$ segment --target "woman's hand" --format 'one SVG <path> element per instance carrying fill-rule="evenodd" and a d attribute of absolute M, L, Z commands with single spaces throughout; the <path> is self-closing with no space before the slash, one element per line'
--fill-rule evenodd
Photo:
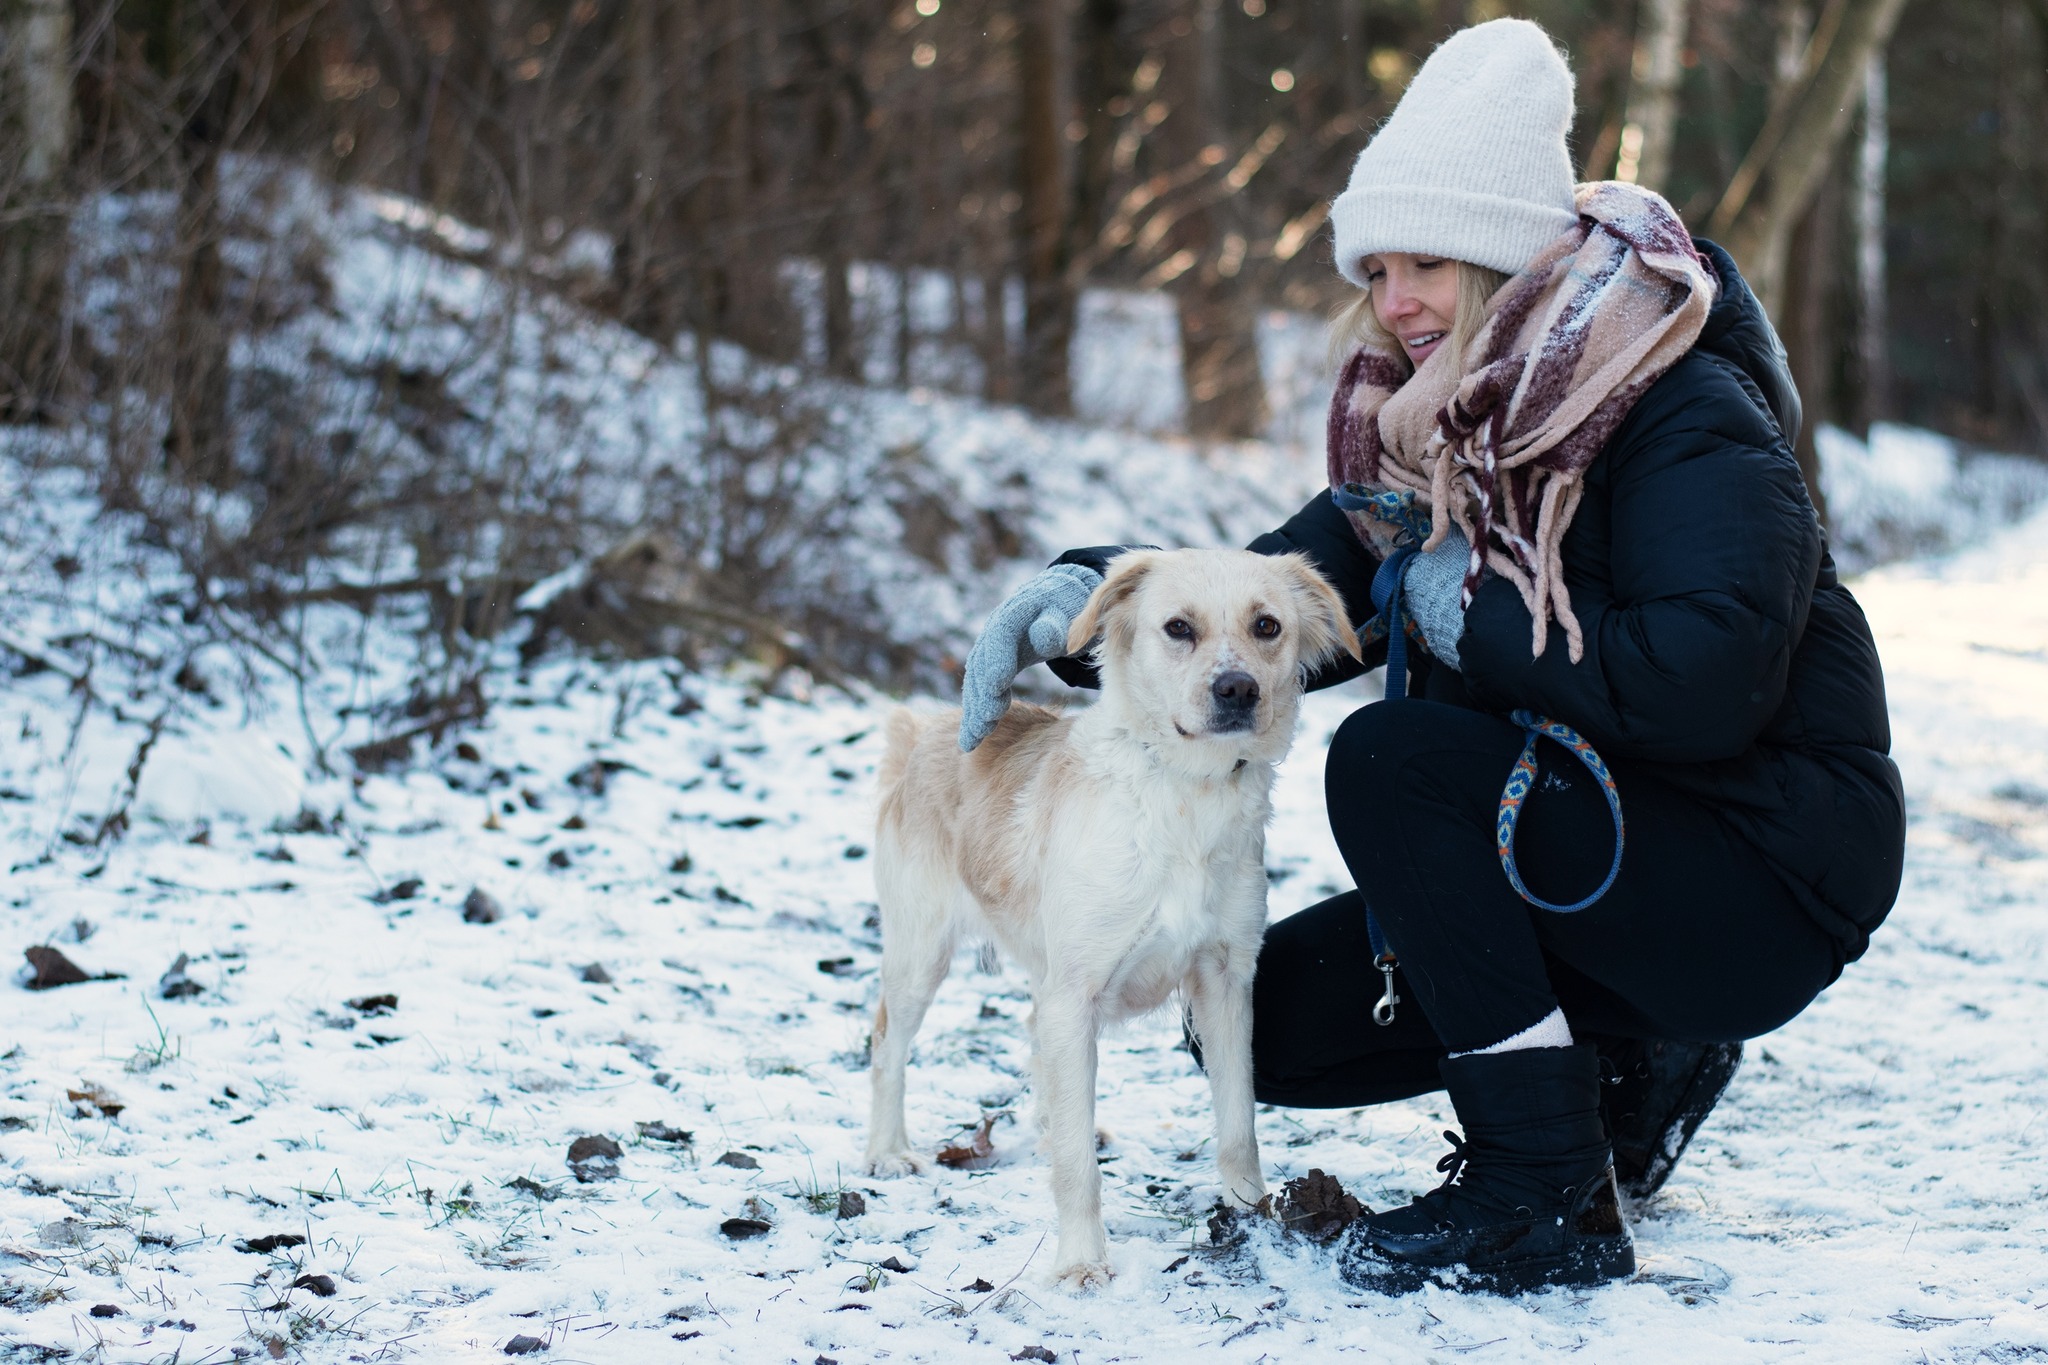
<path fill-rule="evenodd" d="M 1025 667 L 1067 654 L 1067 633 L 1104 575 L 1081 564 L 1058 563 L 1038 574 L 995 610 L 969 653 L 964 670 L 959 748 L 971 752 L 996 726 L 1012 702 L 1011 682 Z"/>
<path fill-rule="evenodd" d="M 1409 562 L 1403 580 L 1403 598 L 1406 609 L 1421 631 L 1431 655 L 1454 669 L 1460 669 L 1459 645 L 1465 630 L 1465 612 L 1461 591 L 1471 556 L 1471 544 L 1461 530 L 1453 523 L 1442 543 L 1434 550 L 1417 553 Z"/>

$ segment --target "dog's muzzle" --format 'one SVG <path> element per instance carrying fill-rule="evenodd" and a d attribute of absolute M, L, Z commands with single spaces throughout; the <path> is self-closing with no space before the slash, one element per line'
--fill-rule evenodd
<path fill-rule="evenodd" d="M 1211 684 L 1212 700 L 1210 729 L 1214 732 L 1231 732 L 1252 729 L 1261 695 L 1257 680 L 1243 671 L 1233 670 L 1217 676 Z"/>

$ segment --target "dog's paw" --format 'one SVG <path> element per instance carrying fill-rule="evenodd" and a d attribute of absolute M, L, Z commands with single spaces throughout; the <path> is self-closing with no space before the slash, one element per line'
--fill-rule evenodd
<path fill-rule="evenodd" d="M 875 1154 L 871 1153 L 866 1159 L 865 1170 L 871 1176 L 882 1178 L 893 1178 L 924 1173 L 929 1167 L 929 1161 L 907 1150 Z"/>
<path fill-rule="evenodd" d="M 1076 1262 L 1059 1271 L 1055 1277 L 1055 1283 L 1074 1292 L 1086 1292 L 1107 1287 L 1114 1273 L 1106 1260 Z"/>

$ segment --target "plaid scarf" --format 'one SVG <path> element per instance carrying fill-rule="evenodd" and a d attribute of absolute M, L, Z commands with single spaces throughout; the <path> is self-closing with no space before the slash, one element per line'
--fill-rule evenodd
<path fill-rule="evenodd" d="M 1674 210 L 1655 193 L 1619 181 L 1580 185 L 1576 205 L 1581 218 L 1488 300 L 1486 322 L 1467 349 L 1468 365 L 1443 344 L 1415 369 L 1400 350 L 1362 346 L 1342 367 L 1328 419 L 1328 475 L 1333 488 L 1350 482 L 1410 496 L 1431 518 L 1425 550 L 1439 545 L 1454 522 L 1474 547 L 1461 594 L 1467 606 L 1488 567 L 1516 584 L 1533 619 L 1532 653 L 1542 655 L 1552 618 L 1564 628 L 1572 662 L 1583 656 L 1583 637 L 1563 579 L 1560 545 L 1581 498 L 1583 474 L 1644 392 L 1693 346 L 1702 330 L 1718 284 Z M 1349 513 L 1363 543 L 1383 556 L 1394 547 L 1400 528 L 1369 513 Z"/>

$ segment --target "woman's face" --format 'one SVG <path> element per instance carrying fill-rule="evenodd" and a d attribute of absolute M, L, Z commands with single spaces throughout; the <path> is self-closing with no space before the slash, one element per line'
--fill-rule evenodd
<path fill-rule="evenodd" d="M 1392 251 L 1366 256 L 1362 263 L 1379 325 L 1398 339 L 1411 362 L 1418 366 L 1449 336 L 1456 311 L 1459 281 L 1455 261 Z"/>

